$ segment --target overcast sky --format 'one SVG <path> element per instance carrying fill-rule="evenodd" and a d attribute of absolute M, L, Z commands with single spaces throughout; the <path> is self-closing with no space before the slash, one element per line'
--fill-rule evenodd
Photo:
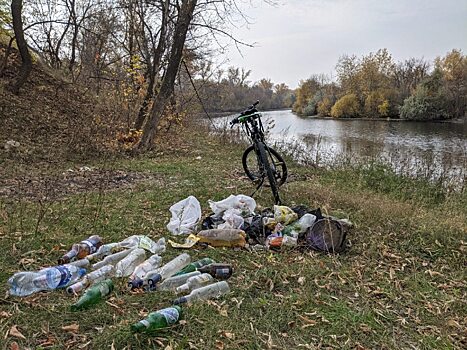
<path fill-rule="evenodd" d="M 355 54 L 359 56 L 376 51 L 380 48 L 387 48 L 396 61 L 412 57 L 423 57 L 429 60 L 446 53 L 455 47 L 467 53 L 467 0 L 277 0 L 278 5 L 274 7 L 257 0 L 252 0 L 253 6 L 247 0 L 241 8 L 251 17 L 252 25 L 232 29 L 235 36 L 249 43 L 256 43 L 256 48 L 242 48 L 243 57 L 232 47 L 229 54 L 231 65 L 252 69 L 251 80 L 256 81 L 264 77 L 271 78 L 274 83 L 284 82 L 294 89 L 301 79 L 305 79 L 314 73 L 335 74 L 334 69 L 338 59 L 342 54 Z"/>

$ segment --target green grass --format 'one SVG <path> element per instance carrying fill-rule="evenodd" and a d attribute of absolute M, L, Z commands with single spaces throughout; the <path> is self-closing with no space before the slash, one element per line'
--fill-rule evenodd
<path fill-rule="evenodd" d="M 107 242 L 119 240 L 133 234 L 146 234 L 152 237 L 169 236 L 165 227 L 170 216 L 168 207 L 191 194 L 200 200 L 204 215 L 209 213 L 208 199 L 219 200 L 233 193 L 249 194 L 255 189 L 243 176 L 241 166 L 241 147 L 198 132 L 187 132 L 188 138 L 185 142 L 150 155 L 106 161 L 94 160 L 90 165 L 144 172 L 153 175 L 153 179 L 130 188 L 106 192 L 88 192 L 49 202 L 29 202 L 13 198 L 0 198 L 0 296 L 0 329 L 2 349 L 15 341 L 23 348 L 40 349 L 114 348 L 119 349 L 159 348 L 186 349 L 308 349 L 321 348 L 352 349 L 461 349 L 465 343 L 466 289 L 465 278 L 466 218 L 465 194 L 447 194 L 430 185 L 399 178 L 376 165 L 361 169 L 318 170 L 299 166 L 288 160 L 294 180 L 283 186 L 281 193 L 286 204 L 305 204 L 342 217 L 347 217 L 356 225 L 350 235 L 352 249 L 339 256 L 328 256 L 308 251 L 292 250 L 277 253 L 213 248 L 189 251 L 194 259 L 208 256 L 218 261 L 232 262 L 236 271 L 230 281 L 232 293 L 218 300 L 196 304 L 185 308 L 183 322 L 156 335 L 132 335 L 128 327 L 150 311 L 166 307 L 175 296 L 168 293 L 131 294 L 124 289 L 125 281 L 117 281 L 117 288 L 107 303 L 102 303 L 90 310 L 74 313 L 68 310 L 74 299 L 59 291 L 38 294 L 25 298 L 6 297 L 6 280 L 16 271 L 55 264 L 58 257 L 72 244 L 92 234 L 100 234 Z M 266 188 L 255 198 L 261 206 L 271 206 L 272 197 Z M 26 339 L 4 336 L 15 324 Z M 63 325 L 78 324 L 80 329 L 75 334 L 62 330 Z M 171 248 L 163 256 L 165 261 L 179 253 Z"/>

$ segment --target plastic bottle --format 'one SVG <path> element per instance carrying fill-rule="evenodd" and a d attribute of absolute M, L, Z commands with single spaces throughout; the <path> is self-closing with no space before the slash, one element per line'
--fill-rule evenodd
<path fill-rule="evenodd" d="M 94 285 L 87 289 L 83 295 L 75 304 L 71 305 L 71 311 L 75 311 L 83 309 L 98 303 L 102 300 L 104 296 L 109 295 L 113 291 L 114 287 L 113 283 L 111 279 L 107 279 Z"/>
<path fill-rule="evenodd" d="M 165 279 L 173 275 L 189 264 L 191 262 L 191 258 L 188 254 L 184 253 L 170 261 L 166 264 L 156 271 L 150 272 L 147 274 L 145 279 L 147 280 L 149 286 L 152 287 L 157 283 L 164 279 Z"/>
<path fill-rule="evenodd" d="M 123 251 L 106 256 L 102 261 L 98 262 L 93 265 L 92 266 L 93 269 L 97 269 L 103 266 L 108 265 L 115 265 L 124 258 L 131 253 L 132 249 L 125 249 Z"/>
<path fill-rule="evenodd" d="M 59 288 L 64 288 L 70 284 L 78 280 L 86 273 L 85 269 L 71 265 L 58 265 L 60 266 L 50 267 L 34 272 L 20 272 L 15 274 L 9 278 L 8 283 L 10 286 L 9 294 L 17 296 L 26 296 L 42 290 L 53 290 Z"/>
<path fill-rule="evenodd" d="M 312 214 L 308 213 L 302 216 L 299 220 L 291 224 L 286 226 L 282 231 L 283 236 L 284 235 L 288 235 L 297 238 L 300 234 L 305 233 L 307 229 L 313 225 L 316 220 L 316 216 Z"/>
<path fill-rule="evenodd" d="M 100 259 L 111 254 L 113 251 L 119 247 L 119 243 L 110 243 L 100 246 L 99 248 L 96 252 L 87 256 L 87 259 L 91 262 L 95 262 Z"/>
<path fill-rule="evenodd" d="M 58 261 L 59 265 L 65 264 L 75 259 L 81 259 L 92 253 L 96 252 L 98 248 L 102 245 L 102 240 L 98 235 L 93 235 L 87 239 L 82 241 L 78 244 L 74 244 L 69 252 L 62 256 Z"/>
<path fill-rule="evenodd" d="M 82 280 L 66 288 L 67 293 L 74 294 L 79 292 L 84 289 L 91 284 L 99 282 L 113 276 L 115 273 L 115 267 L 112 265 L 107 265 L 102 267 L 97 270 L 91 272 L 84 276 Z"/>
<path fill-rule="evenodd" d="M 211 275 L 207 273 L 204 273 L 199 275 L 193 276 L 187 279 L 185 283 L 176 288 L 175 290 L 177 294 L 181 293 L 185 293 L 211 283 L 215 280 L 214 279 Z"/>
<path fill-rule="evenodd" d="M 147 318 L 138 322 L 138 323 L 132 325 L 131 328 L 132 332 L 150 332 L 170 326 L 178 322 L 182 315 L 182 310 L 180 306 L 173 306 L 168 308 L 167 308 L 148 314 Z"/>
<path fill-rule="evenodd" d="M 140 248 L 135 248 L 137 249 L 133 249 L 131 253 L 117 263 L 115 267 L 116 270 L 115 275 L 117 277 L 125 277 L 130 276 L 138 265 L 142 263 L 145 259 L 145 250 Z"/>
<path fill-rule="evenodd" d="M 152 271 L 159 267 L 162 259 L 159 255 L 155 254 L 137 266 L 134 271 L 130 276 L 128 286 L 130 289 L 134 289 L 142 287 L 144 283 L 143 277 L 150 271 Z"/>
<path fill-rule="evenodd" d="M 199 242 L 209 244 L 215 247 L 244 247 L 246 244 L 246 235 L 244 231 L 237 229 L 212 229 L 200 231 L 197 235 L 197 237 L 200 238 Z"/>
<path fill-rule="evenodd" d="M 166 248 L 165 238 L 160 238 L 156 243 L 150 238 L 144 235 L 133 235 L 124 240 L 118 244 L 119 247 L 128 248 L 141 248 L 149 251 L 153 254 L 160 253 L 164 252 Z"/>
<path fill-rule="evenodd" d="M 90 265 L 90 261 L 86 258 L 84 258 L 79 260 L 78 260 L 68 263 L 68 265 L 72 265 L 78 267 L 85 268 L 89 266 Z"/>
<path fill-rule="evenodd" d="M 217 279 L 226 279 L 230 278 L 233 273 L 233 269 L 231 265 L 229 264 L 219 263 L 216 263 L 205 266 L 204 266 L 198 269 L 201 273 L 208 273 L 212 276 Z"/>
<path fill-rule="evenodd" d="M 205 300 L 213 298 L 217 298 L 221 296 L 230 292 L 229 284 L 225 281 L 221 281 L 213 284 L 207 285 L 203 287 L 195 289 L 189 294 L 185 296 L 175 299 L 173 302 L 174 305 L 185 304 L 185 303 L 190 304 L 198 300 Z"/>
<path fill-rule="evenodd" d="M 162 290 L 166 291 L 173 290 L 173 291 L 178 287 L 186 283 L 187 280 L 191 277 L 197 276 L 201 274 L 199 271 L 194 271 L 189 273 L 177 276 L 173 276 L 166 279 L 159 284 L 157 288 L 158 290 Z"/>
<path fill-rule="evenodd" d="M 216 262 L 213 259 L 209 258 L 204 258 L 202 259 L 189 264 L 175 274 L 175 276 L 191 272 L 195 271 L 201 267 L 204 266 L 214 263 Z"/>

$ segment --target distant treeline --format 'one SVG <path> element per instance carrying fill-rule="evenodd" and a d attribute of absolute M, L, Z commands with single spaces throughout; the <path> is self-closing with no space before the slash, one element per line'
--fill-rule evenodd
<path fill-rule="evenodd" d="M 373 118 L 399 118 L 415 120 L 425 120 L 459 118 L 466 116 L 467 92 L 467 57 L 459 50 L 454 49 L 443 57 L 438 57 L 432 64 L 422 59 L 411 58 L 401 62 L 394 62 L 387 49 L 382 49 L 362 57 L 343 55 L 336 64 L 337 82 L 333 82 L 326 75 L 313 75 L 309 79 L 301 81 L 299 86 L 296 90 L 296 100 L 293 106 L 293 111 L 301 115 L 309 116 L 314 115 L 341 118 L 368 117 Z"/>

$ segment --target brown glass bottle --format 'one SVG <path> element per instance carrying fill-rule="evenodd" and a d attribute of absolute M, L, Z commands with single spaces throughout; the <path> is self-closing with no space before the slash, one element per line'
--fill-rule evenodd
<path fill-rule="evenodd" d="M 233 269 L 231 265 L 230 264 L 220 263 L 213 263 L 208 265 L 198 268 L 198 270 L 202 273 L 208 273 L 212 276 L 217 279 L 221 279 L 221 280 L 230 278 L 233 273 Z"/>
<path fill-rule="evenodd" d="M 61 257 L 58 261 L 59 264 L 66 264 L 75 259 L 81 259 L 97 251 L 97 250 L 103 243 L 101 238 L 97 235 L 93 235 L 87 239 L 82 241 L 78 244 L 73 244 L 71 250 Z"/>

